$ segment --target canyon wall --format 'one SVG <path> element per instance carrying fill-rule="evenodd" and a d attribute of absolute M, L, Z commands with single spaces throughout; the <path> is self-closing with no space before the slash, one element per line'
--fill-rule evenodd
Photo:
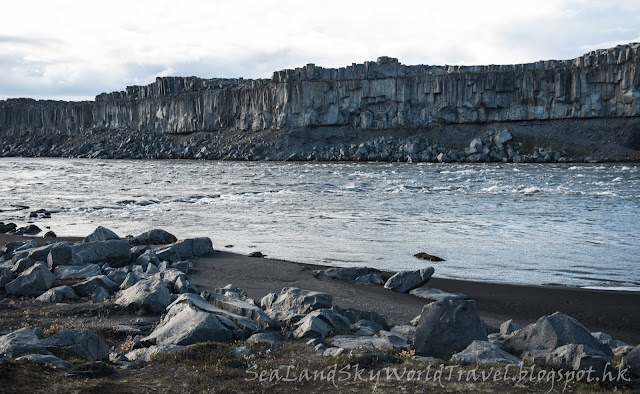
<path fill-rule="evenodd" d="M 327 69 L 310 64 L 302 68 L 275 72 L 270 80 L 210 79 L 172 77 L 160 78 L 150 85 L 128 87 L 125 91 L 99 94 L 94 101 L 80 102 L 41 101 L 27 99 L 11 99 L 0 102 L 0 134 L 5 136 L 61 134 L 69 135 L 110 130 L 167 133 L 188 133 L 198 131 L 239 130 L 255 130 L 331 126 L 366 130 L 377 129 L 417 128 L 439 124 L 461 124 L 532 120 L 640 117 L 640 44 L 635 43 L 591 52 L 573 60 L 543 61 L 528 64 L 495 66 L 405 66 L 393 58 L 381 57 L 375 62 L 368 62 L 337 69 Z"/>

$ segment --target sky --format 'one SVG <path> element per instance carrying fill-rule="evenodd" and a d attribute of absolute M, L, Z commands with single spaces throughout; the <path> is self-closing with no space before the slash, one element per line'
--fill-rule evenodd
<path fill-rule="evenodd" d="M 92 100 L 98 93 L 124 90 L 126 86 L 151 84 L 157 76 L 196 76 L 204 78 L 269 78 L 273 71 L 303 66 L 309 62 L 324 67 L 339 67 L 376 59 L 380 56 L 397 57 L 402 64 L 465 65 L 526 63 L 541 60 L 574 58 L 592 50 L 640 41 L 640 0 L 510 0 L 368 1 L 328 0 L 314 1 L 266 0 L 255 1 L 135 0 L 100 2 L 55 0 L 23 0 L 4 2 L 0 19 L 0 100 L 25 96 L 39 99 Z"/>

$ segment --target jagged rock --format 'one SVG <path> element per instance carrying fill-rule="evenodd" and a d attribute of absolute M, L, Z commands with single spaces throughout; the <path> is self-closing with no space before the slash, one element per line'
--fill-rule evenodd
<path fill-rule="evenodd" d="M 85 264 L 92 263 L 100 263 L 105 262 L 115 268 L 126 266 L 130 261 L 131 254 L 130 245 L 127 240 L 106 240 L 108 241 L 89 242 L 77 244 L 71 246 L 73 252 L 77 253 Z"/>
<path fill-rule="evenodd" d="M 19 248 L 15 250 L 12 258 L 12 262 L 15 263 L 19 260 L 27 257 L 33 260 L 41 262 L 47 262 L 48 255 L 51 250 L 59 246 L 64 245 L 64 243 L 57 243 L 36 247 L 35 241 L 32 243 L 26 244 Z"/>
<path fill-rule="evenodd" d="M 197 289 L 187 275 L 178 270 L 170 269 L 161 273 L 160 277 L 166 282 L 167 286 L 171 292 L 176 294 L 189 293 L 197 293 Z"/>
<path fill-rule="evenodd" d="M 59 352 L 70 352 L 74 353 L 78 356 L 87 360 L 109 360 L 109 349 L 103 339 L 90 329 L 85 328 L 71 329 L 63 328 L 55 334 L 42 340 L 42 345 L 48 350 L 55 354 Z"/>
<path fill-rule="evenodd" d="M 37 296 L 36 300 L 46 302 L 62 303 L 68 300 L 74 300 L 79 299 L 71 287 L 67 286 L 60 286 L 50 289 L 38 297 Z"/>
<path fill-rule="evenodd" d="M 512 319 L 510 319 L 501 324 L 499 333 L 503 335 L 509 335 L 516 331 L 516 327 Z"/>
<path fill-rule="evenodd" d="M 429 281 L 434 272 L 433 266 L 416 271 L 403 271 L 397 273 L 388 279 L 384 286 L 386 288 L 396 292 L 405 293 L 411 290 L 424 285 Z"/>
<path fill-rule="evenodd" d="M 318 275 L 319 274 L 342 280 L 355 280 L 359 277 L 372 274 L 380 274 L 380 271 L 377 269 L 366 267 L 348 267 L 344 268 L 330 268 L 323 270 L 316 271 Z"/>
<path fill-rule="evenodd" d="M 218 294 L 222 294 L 228 297 L 235 298 L 245 301 L 246 300 L 251 303 L 254 304 L 253 300 L 249 301 L 250 300 L 246 292 L 242 289 L 232 284 L 228 284 L 222 288 L 215 288 L 213 292 Z"/>
<path fill-rule="evenodd" d="M 591 367 L 595 371 L 602 373 L 607 365 L 610 361 L 610 356 L 582 344 L 569 344 L 557 348 L 547 354 L 544 361 L 547 365 L 565 368 L 571 370 L 587 370 Z M 522 360 L 536 362 L 539 358 L 535 355 L 540 353 L 535 351 L 531 360 L 526 354 Z M 613 371 L 613 366 L 609 366 L 609 370 Z"/>
<path fill-rule="evenodd" d="M 283 288 L 280 295 L 276 295 L 273 293 L 269 294 L 261 299 L 260 305 L 273 320 L 283 322 L 286 324 L 293 324 L 300 320 L 304 314 L 317 309 L 329 308 L 332 306 L 333 298 L 331 294 L 295 288 Z"/>
<path fill-rule="evenodd" d="M 161 354 L 181 350 L 185 348 L 185 346 L 176 345 L 168 344 L 163 345 L 153 345 L 149 347 L 136 349 L 129 352 L 124 356 L 131 362 L 149 362 L 154 355 Z"/>
<path fill-rule="evenodd" d="M 6 284 L 5 288 L 6 294 L 19 295 L 40 295 L 54 286 L 55 278 L 44 263 L 37 263 L 31 267 L 22 273 L 14 280 Z"/>
<path fill-rule="evenodd" d="M 370 320 L 359 320 L 351 325 L 350 331 L 354 333 L 358 336 L 370 336 L 374 335 L 384 329 L 380 325 Z"/>
<path fill-rule="evenodd" d="M 35 353 L 44 354 L 48 353 L 43 345 L 41 339 L 44 337 L 43 328 L 32 328 L 26 327 L 21 329 L 14 331 L 0 337 L 0 360 L 4 358 L 13 358 L 24 354 Z"/>
<path fill-rule="evenodd" d="M 402 335 L 408 339 L 410 343 L 414 343 L 415 341 L 416 333 L 417 331 L 417 327 L 411 324 L 400 324 L 392 327 L 390 331 Z"/>
<path fill-rule="evenodd" d="M 16 358 L 16 361 L 26 362 L 30 362 L 36 364 L 43 365 L 49 368 L 54 368 L 60 370 L 65 370 L 69 368 L 70 364 L 62 360 L 57 357 L 52 355 L 34 354 L 27 355 Z"/>
<path fill-rule="evenodd" d="M 94 302 L 102 302 L 108 300 L 111 296 L 109 291 L 103 287 L 97 287 L 91 296 L 91 301 Z"/>
<path fill-rule="evenodd" d="M 114 269 L 104 268 L 103 270 L 106 274 L 107 272 L 107 277 L 111 280 L 117 285 L 120 286 L 126 278 L 129 273 L 129 268 L 127 267 L 122 267 L 120 268 Z"/>
<path fill-rule="evenodd" d="M 0 289 L 4 288 L 6 284 L 10 282 L 12 278 L 12 273 L 11 269 L 0 269 Z"/>
<path fill-rule="evenodd" d="M 365 350 L 404 350 L 408 348 L 408 343 L 407 338 L 400 335 L 399 334 L 386 331 L 382 331 L 376 335 L 359 337 L 343 335 L 334 336 L 331 344 L 342 349 Z"/>
<path fill-rule="evenodd" d="M 98 226 L 93 232 L 82 240 L 83 243 L 103 241 L 112 240 L 117 240 L 121 238 L 118 235 L 112 231 L 102 226 Z"/>
<path fill-rule="evenodd" d="M 46 259 L 50 270 L 52 270 L 58 266 L 77 266 L 83 264 L 81 257 L 75 253 L 73 251 L 70 245 L 64 243 L 60 243 L 53 246 L 49 252 Z"/>
<path fill-rule="evenodd" d="M 452 356 L 452 361 L 465 365 L 470 364 L 516 364 L 521 363 L 519 359 L 501 349 L 496 345 L 487 341 L 474 340 L 466 349 Z"/>
<path fill-rule="evenodd" d="M 148 249 L 141 255 L 136 259 L 135 263 L 136 265 L 140 265 L 144 267 L 146 267 L 150 264 L 156 265 L 156 266 L 160 264 L 160 260 L 156 254 L 152 249 Z"/>
<path fill-rule="evenodd" d="M 621 341 L 616 340 L 608 334 L 601 332 L 595 332 L 590 334 L 595 338 L 604 344 L 610 347 L 611 349 L 623 346 L 626 346 L 627 344 Z"/>
<path fill-rule="evenodd" d="M 267 329 L 275 327 L 276 323 L 258 306 L 237 298 L 234 298 L 221 294 L 206 291 L 200 294 L 206 300 L 213 305 L 220 308 L 239 315 L 247 317 L 259 323 L 262 328 Z"/>
<path fill-rule="evenodd" d="M 426 287 L 420 287 L 410 291 L 410 294 L 423 298 L 432 300 L 436 301 L 457 300 L 465 300 L 470 298 L 466 295 L 461 293 L 451 293 L 438 289 Z"/>
<path fill-rule="evenodd" d="M 355 284 L 366 285 L 382 285 L 385 283 L 380 273 L 374 273 L 366 275 L 357 277 L 354 281 Z"/>
<path fill-rule="evenodd" d="M 505 129 L 498 133 L 494 135 L 494 141 L 498 146 L 503 145 L 509 141 L 511 141 L 513 138 L 511 134 L 508 130 Z"/>
<path fill-rule="evenodd" d="M 73 265 L 69 266 L 61 265 L 56 267 L 53 272 L 54 276 L 59 280 L 76 279 L 87 278 L 100 275 L 102 274 L 100 267 L 96 264 L 86 264 L 88 265 L 78 266 Z"/>
<path fill-rule="evenodd" d="M 120 290 L 125 290 L 131 287 L 137 283 L 140 280 L 138 276 L 134 273 L 128 273 L 127 275 L 119 287 Z"/>
<path fill-rule="evenodd" d="M 609 357 L 613 355 L 611 348 L 593 337 L 589 331 L 575 319 L 559 312 L 557 312 L 551 315 L 542 317 L 535 323 L 529 325 L 517 331 L 503 343 L 502 348 L 511 354 L 521 357 L 526 352 L 532 353 L 539 352 L 550 352 L 562 346 L 571 344 L 578 345 L 584 345 L 602 353 Z"/>
<path fill-rule="evenodd" d="M 325 357 L 336 357 L 344 353 L 345 351 L 345 349 L 337 347 L 331 347 L 324 350 L 323 355 Z"/>
<path fill-rule="evenodd" d="M 100 287 L 105 289 L 111 294 L 119 287 L 105 275 L 98 275 L 89 278 L 84 281 L 80 282 L 76 284 L 72 285 L 72 287 L 76 294 L 81 297 L 90 296 L 94 293 L 96 289 Z"/>
<path fill-rule="evenodd" d="M 147 279 L 139 281 L 130 287 L 119 292 L 116 299 L 115 304 L 125 308 L 144 309 L 149 312 L 158 314 L 163 312 L 172 301 L 170 292 L 165 285 L 158 277 L 154 279 Z"/>
<path fill-rule="evenodd" d="M 15 263 L 11 269 L 12 274 L 19 274 L 30 268 L 38 262 L 28 257 L 26 257 L 21 259 L 16 262 Z"/>
<path fill-rule="evenodd" d="M 265 332 L 263 333 L 256 333 L 249 337 L 247 340 L 248 343 L 259 343 L 263 342 L 273 346 L 278 343 L 283 342 L 285 339 L 281 334 L 273 332 Z"/>
<path fill-rule="evenodd" d="M 160 229 L 154 229 L 149 231 L 130 239 L 131 245 L 165 245 L 177 242 L 177 238 L 173 235 L 164 230 Z"/>
<path fill-rule="evenodd" d="M 624 365 L 628 367 L 631 374 L 640 377 L 640 345 L 634 348 L 630 353 L 623 357 L 623 361 Z"/>
<path fill-rule="evenodd" d="M 487 334 L 476 310 L 475 301 L 469 300 L 448 300 L 434 302 L 423 307 L 416 333 L 414 346 L 417 354 L 423 356 L 430 356 L 448 360 L 454 353 L 462 351 L 475 340 L 487 341 Z"/>
<path fill-rule="evenodd" d="M 309 313 L 296 324 L 297 328 L 293 334 L 295 338 L 326 338 L 327 336 L 339 334 L 348 334 L 350 331 L 350 323 L 348 319 L 335 310 L 331 309 L 321 309 Z"/>
<path fill-rule="evenodd" d="M 145 273 L 149 276 L 159 273 L 159 271 L 156 265 L 152 264 L 148 264 Z"/>
<path fill-rule="evenodd" d="M 374 311 L 363 311 L 351 308 L 346 309 L 342 310 L 342 315 L 346 317 L 350 322 L 352 324 L 354 324 L 361 320 L 371 321 L 380 326 L 384 330 L 389 330 L 390 328 L 387 317 L 378 313 Z"/>

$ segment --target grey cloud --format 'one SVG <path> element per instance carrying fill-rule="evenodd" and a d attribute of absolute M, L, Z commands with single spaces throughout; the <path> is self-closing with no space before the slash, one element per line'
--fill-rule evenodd
<path fill-rule="evenodd" d="M 40 47 L 45 47 L 50 46 L 55 44 L 59 44 L 62 42 L 60 40 L 47 38 L 27 37 L 7 35 L 0 34 L 0 44 L 16 44 L 33 46 Z"/>

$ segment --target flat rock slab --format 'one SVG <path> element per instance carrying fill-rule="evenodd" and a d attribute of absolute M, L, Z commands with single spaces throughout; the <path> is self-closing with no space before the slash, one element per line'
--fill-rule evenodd
<path fill-rule="evenodd" d="M 334 347 L 357 350 L 402 350 L 408 348 L 408 343 L 406 338 L 397 334 L 385 331 L 381 331 L 378 335 L 372 336 L 350 336 L 346 335 L 334 336 L 331 343 Z"/>
<path fill-rule="evenodd" d="M 23 356 L 17 358 L 16 361 L 26 362 L 30 362 L 36 364 L 43 365 L 49 368 L 53 368 L 61 370 L 65 370 L 69 368 L 70 364 L 65 361 L 60 359 L 53 355 L 32 354 Z"/>
<path fill-rule="evenodd" d="M 433 288 L 425 287 L 420 287 L 410 291 L 410 294 L 423 298 L 428 299 L 435 301 L 456 300 L 466 300 L 470 299 L 467 295 L 460 293 L 454 293 L 446 292 L 442 290 Z"/>
<path fill-rule="evenodd" d="M 424 285 L 429 281 L 434 272 L 433 266 L 415 271 L 402 271 L 395 274 L 386 281 L 384 287 L 393 291 L 403 293 L 409 292 L 411 290 Z"/>
<path fill-rule="evenodd" d="M 463 351 L 453 355 L 451 360 L 464 365 L 473 364 L 516 364 L 520 363 L 520 359 L 502 350 L 498 345 L 485 341 L 481 341 L 475 340 Z"/>

